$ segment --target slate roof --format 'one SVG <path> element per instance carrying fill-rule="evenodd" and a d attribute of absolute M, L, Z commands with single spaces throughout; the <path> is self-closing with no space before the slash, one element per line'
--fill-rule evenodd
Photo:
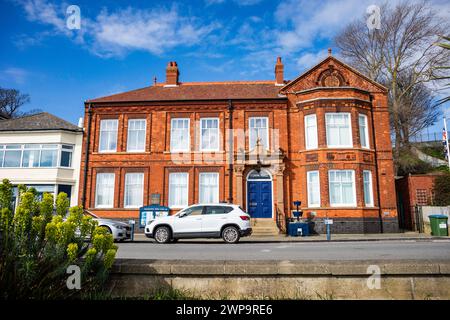
<path fill-rule="evenodd" d="M 79 127 L 67 121 L 46 112 L 36 114 L 32 115 L 18 118 L 10 119 L 0 121 L 0 131 L 32 131 L 55 130 L 60 130 L 78 132 L 83 130 Z"/>
<path fill-rule="evenodd" d="M 139 89 L 85 101 L 88 102 L 129 102 L 152 101 L 166 101 L 189 100 L 216 100 L 239 99 L 277 99 L 284 97 L 279 95 L 279 91 L 280 87 L 275 85 L 274 80 L 270 81 L 246 81 L 224 82 L 201 82 L 181 83 L 177 86 L 170 87 L 163 84 L 159 84 Z"/>

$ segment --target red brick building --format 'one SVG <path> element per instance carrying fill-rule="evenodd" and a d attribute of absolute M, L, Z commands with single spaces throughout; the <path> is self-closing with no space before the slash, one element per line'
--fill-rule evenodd
<path fill-rule="evenodd" d="M 274 80 L 262 81 L 212 82 L 186 83 L 180 81 L 178 65 L 171 61 L 166 70 L 166 81 L 145 88 L 86 101 L 85 106 L 85 136 L 81 180 L 80 203 L 102 217 L 138 218 L 138 206 L 156 203 L 170 207 L 175 211 L 189 204 L 227 201 L 239 204 L 254 217 L 273 221 L 281 226 L 285 216 L 290 216 L 294 208 L 293 201 L 300 200 L 302 209 L 315 223 L 315 230 L 322 233 L 324 217 L 334 218 L 333 232 L 361 233 L 370 232 L 395 232 L 398 228 L 393 166 L 387 104 L 387 89 L 330 55 L 325 60 L 292 81 L 283 80 L 283 65 L 279 57 L 276 63 Z"/>

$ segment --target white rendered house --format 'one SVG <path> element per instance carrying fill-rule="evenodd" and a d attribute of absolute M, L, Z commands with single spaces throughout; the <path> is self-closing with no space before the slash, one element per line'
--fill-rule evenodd
<path fill-rule="evenodd" d="M 15 187 L 21 184 L 34 188 L 40 193 L 48 192 L 54 194 L 65 192 L 70 196 L 70 206 L 77 205 L 79 184 L 81 154 L 83 130 L 79 127 L 53 115 L 46 112 L 14 119 L 0 120 L 0 181 L 7 177 Z M 14 192 L 17 194 L 17 187 Z"/>

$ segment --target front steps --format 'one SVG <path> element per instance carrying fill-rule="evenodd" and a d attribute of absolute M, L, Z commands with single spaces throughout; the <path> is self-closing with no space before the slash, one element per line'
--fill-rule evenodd
<path fill-rule="evenodd" d="M 280 233 L 275 221 L 271 218 L 252 218 L 251 220 L 252 230 L 253 228 L 252 236 L 260 237 L 269 236 L 276 236 Z"/>

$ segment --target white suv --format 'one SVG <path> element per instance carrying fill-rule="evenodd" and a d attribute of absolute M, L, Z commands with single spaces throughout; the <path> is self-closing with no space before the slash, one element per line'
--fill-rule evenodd
<path fill-rule="evenodd" d="M 252 232 L 250 221 L 250 216 L 241 209 L 238 205 L 228 204 L 198 204 L 190 206 L 171 216 L 157 218 L 146 225 L 145 230 L 146 237 L 153 238 L 159 243 L 163 243 L 174 242 L 182 238 L 222 238 L 227 243 L 235 243 L 239 241 L 240 237 L 249 236 Z"/>

